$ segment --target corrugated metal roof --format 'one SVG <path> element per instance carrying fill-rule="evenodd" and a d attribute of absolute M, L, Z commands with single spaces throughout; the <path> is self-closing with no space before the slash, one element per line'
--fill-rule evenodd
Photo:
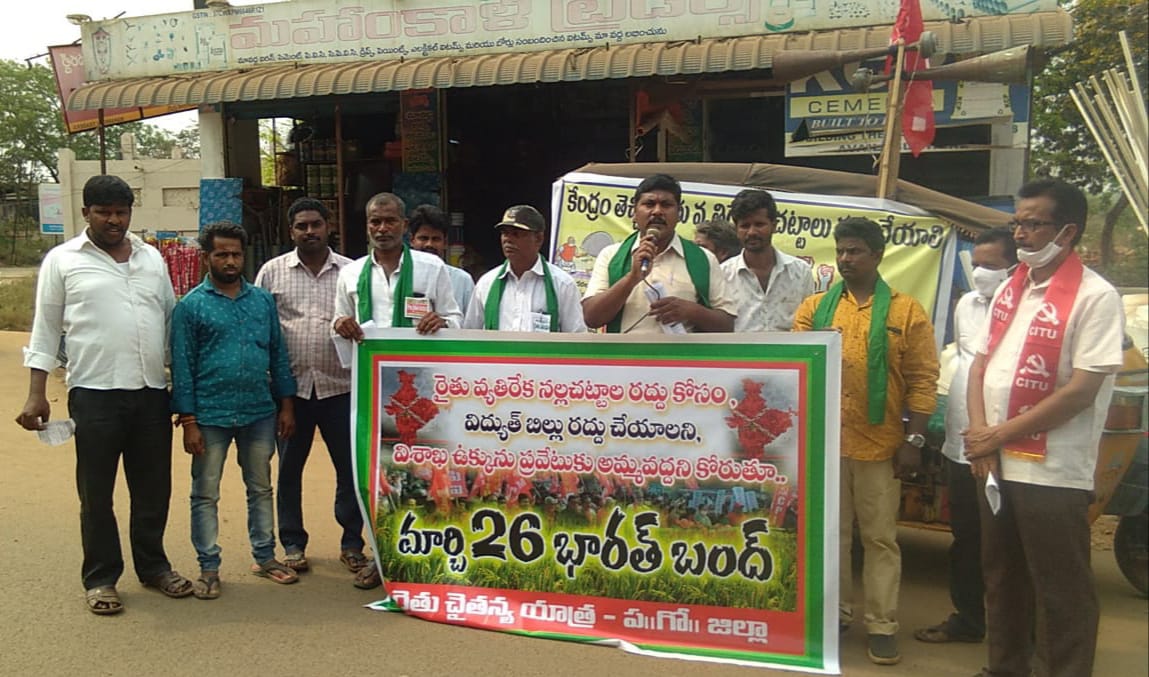
<path fill-rule="evenodd" d="M 558 50 L 538 52 L 310 65 L 286 65 L 217 72 L 96 82 L 77 89 L 69 97 L 68 108 L 74 110 L 144 106 L 213 104 L 224 102 L 291 99 L 318 96 L 358 94 L 419 88 L 469 87 L 711 73 L 770 68 L 773 53 L 785 50 L 847 50 L 886 46 L 889 40 L 889 26 L 879 26 L 800 34 L 776 34 L 735 38 Z M 1072 37 L 1072 20 L 1067 12 L 1053 12 L 975 18 L 962 23 L 933 23 L 926 26 L 937 34 L 941 53 L 987 53 L 1026 43 L 1045 48 L 1066 44 Z"/>

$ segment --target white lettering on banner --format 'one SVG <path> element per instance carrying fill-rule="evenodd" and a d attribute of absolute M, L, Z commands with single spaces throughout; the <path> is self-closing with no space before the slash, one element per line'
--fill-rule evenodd
<path fill-rule="evenodd" d="M 457 592 L 448 592 L 445 608 L 447 620 L 462 622 L 469 619 L 491 617 L 496 619 L 501 625 L 510 625 L 515 623 L 515 615 L 510 609 L 506 598 L 501 595 L 489 598 L 482 594 L 471 597 L 466 594 Z"/>
<path fill-rule="evenodd" d="M 397 589 L 392 592 L 391 596 L 396 605 L 405 610 L 418 613 L 437 613 L 440 607 L 440 598 L 425 591 L 411 597 L 407 590 Z"/>
<path fill-rule="evenodd" d="M 689 608 L 680 608 L 675 611 L 661 610 L 652 615 L 645 614 L 639 608 L 629 608 L 624 615 L 623 625 L 627 628 L 634 629 L 655 630 L 665 632 L 688 633 L 699 633 L 702 624 L 697 620 L 692 619 Z"/>
<path fill-rule="evenodd" d="M 1038 325 L 1034 325 L 1029 328 L 1028 332 L 1028 336 L 1045 338 L 1051 340 L 1057 340 L 1060 335 L 1060 332 L 1051 328 Z"/>
<path fill-rule="evenodd" d="M 763 621 L 736 619 L 711 618 L 708 623 L 707 633 L 715 635 L 741 637 L 746 638 L 748 643 L 768 644 L 768 624 Z"/>
<path fill-rule="evenodd" d="M 577 607 L 566 605 L 549 603 L 543 599 L 520 604 L 519 612 L 520 618 L 555 623 L 561 623 L 575 629 L 594 629 L 597 618 L 595 605 L 587 603 Z"/>

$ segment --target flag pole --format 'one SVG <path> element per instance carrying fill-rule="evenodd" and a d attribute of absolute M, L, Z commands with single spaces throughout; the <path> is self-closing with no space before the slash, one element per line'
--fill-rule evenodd
<path fill-rule="evenodd" d="M 896 40 L 896 56 L 893 77 L 888 86 L 888 95 L 883 145 L 879 161 L 877 198 L 895 198 L 900 164 L 902 131 L 902 76 L 904 67 L 906 44 L 903 38 Z"/>

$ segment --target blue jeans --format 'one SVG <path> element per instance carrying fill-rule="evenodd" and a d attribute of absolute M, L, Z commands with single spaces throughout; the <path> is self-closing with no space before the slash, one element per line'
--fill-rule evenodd
<path fill-rule="evenodd" d="M 334 466 L 336 478 L 334 516 L 342 528 L 341 549 L 360 552 L 365 546 L 362 534 L 364 521 L 359 506 L 353 479 L 351 445 L 350 394 L 342 394 L 323 399 L 295 397 L 294 405 L 296 427 L 294 435 L 280 444 L 277 511 L 279 522 L 279 537 L 286 552 L 305 552 L 309 538 L 303 524 L 302 505 L 302 478 L 317 426 L 320 431 Z"/>
<path fill-rule="evenodd" d="M 249 536 L 254 560 L 259 564 L 273 559 L 275 553 L 273 491 L 271 483 L 270 460 L 276 448 L 276 415 L 240 427 L 200 426 L 205 445 L 205 453 L 193 457 L 192 465 L 191 514 L 191 536 L 201 570 L 218 571 L 220 566 L 218 507 L 220 483 L 228 449 L 232 441 L 236 443 L 238 464 L 241 468 L 246 488 Z"/>

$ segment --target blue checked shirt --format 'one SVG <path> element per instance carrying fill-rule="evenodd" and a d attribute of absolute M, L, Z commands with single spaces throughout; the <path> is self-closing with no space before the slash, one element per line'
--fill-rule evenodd
<path fill-rule="evenodd" d="M 172 409 L 174 413 L 195 415 L 200 426 L 241 427 L 277 413 L 277 400 L 295 395 L 297 386 L 293 376 L 273 297 L 269 292 L 244 281 L 240 292 L 235 299 L 219 293 L 208 278 L 177 303 L 173 313 L 171 332 Z"/>

